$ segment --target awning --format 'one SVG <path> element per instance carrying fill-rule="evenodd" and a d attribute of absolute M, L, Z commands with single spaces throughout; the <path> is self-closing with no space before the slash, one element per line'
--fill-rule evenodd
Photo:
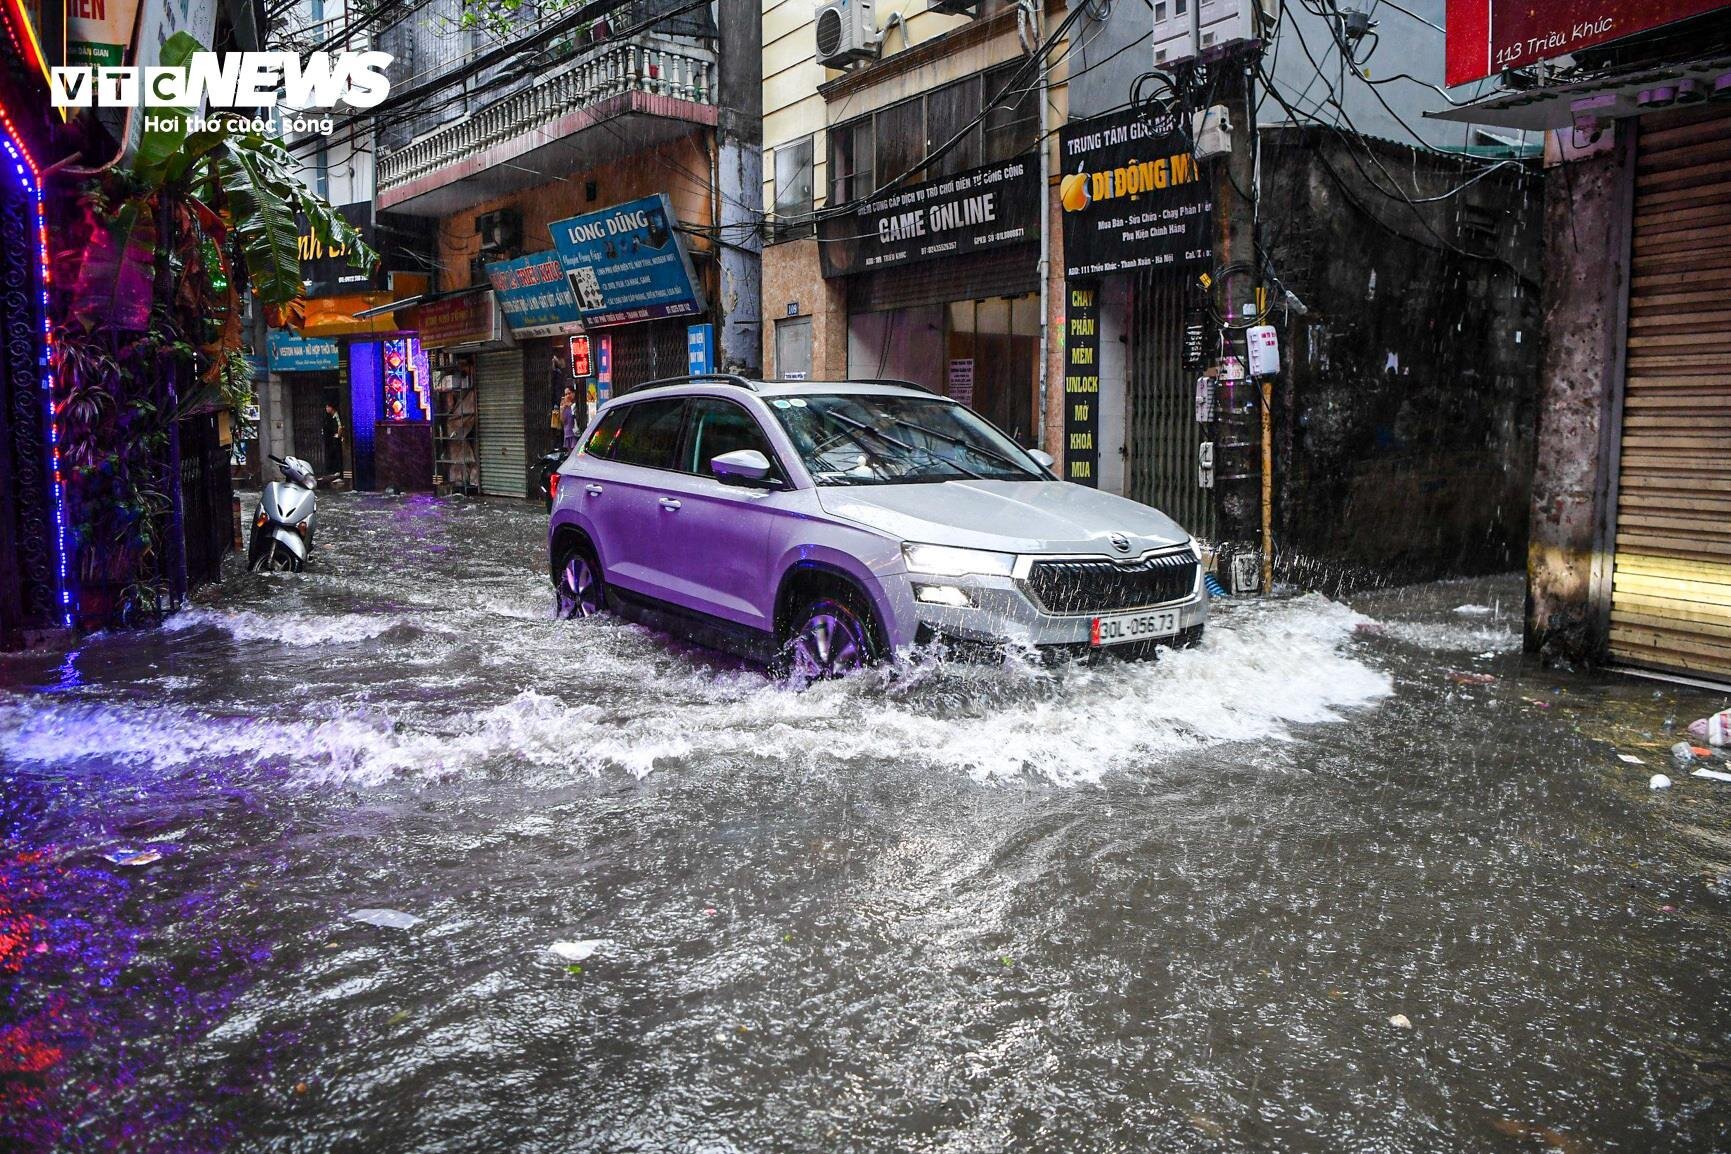
<path fill-rule="evenodd" d="M 1655 66 L 1611 76 L 1519 90 L 1504 89 L 1480 101 L 1423 115 L 1427 118 L 1528 130 L 1570 128 L 1578 115 L 1606 121 L 1712 100 L 1731 103 L 1731 56 L 1723 55 L 1691 63 Z"/>
<path fill-rule="evenodd" d="M 427 294 L 430 282 L 426 275 L 394 272 L 390 274 L 391 289 L 387 291 L 345 294 L 311 298 L 303 302 L 303 321 L 295 330 L 305 337 L 324 337 L 386 334 L 402 331 L 394 312 L 408 300 L 419 300 Z"/>

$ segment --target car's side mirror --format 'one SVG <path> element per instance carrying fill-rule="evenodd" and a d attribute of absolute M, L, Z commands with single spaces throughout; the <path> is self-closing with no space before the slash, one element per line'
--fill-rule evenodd
<path fill-rule="evenodd" d="M 1051 469 L 1055 466 L 1055 460 L 1049 453 L 1039 449 L 1031 449 L 1026 452 L 1035 462 L 1044 468 Z"/>
<path fill-rule="evenodd" d="M 722 483 L 755 487 L 774 487 L 776 483 L 771 477 L 773 466 L 767 457 L 760 451 L 749 449 L 741 449 L 715 456 L 710 462 L 710 470 Z"/>

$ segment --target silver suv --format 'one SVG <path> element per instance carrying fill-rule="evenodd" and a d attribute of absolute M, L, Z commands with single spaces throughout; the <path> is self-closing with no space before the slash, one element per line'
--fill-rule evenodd
<path fill-rule="evenodd" d="M 1049 455 L 1022 448 L 970 408 L 901 382 L 771 382 L 710 375 L 643 386 L 602 406 L 574 452 L 551 478 L 550 563 L 560 616 L 588 616 L 609 609 L 657 628 L 782 666 L 798 677 L 826 677 L 935 641 L 1144 653 L 1199 641 L 1208 615 L 1197 542 L 1164 514 L 1139 503 L 1056 479 Z"/>

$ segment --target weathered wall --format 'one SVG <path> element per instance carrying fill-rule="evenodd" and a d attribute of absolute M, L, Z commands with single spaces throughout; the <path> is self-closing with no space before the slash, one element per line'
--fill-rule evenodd
<path fill-rule="evenodd" d="M 763 327 L 762 362 L 765 372 L 779 377 L 783 368 L 775 363 L 775 322 L 790 316 L 812 317 L 812 379 L 846 379 L 847 372 L 848 336 L 846 308 L 846 281 L 822 279 L 817 239 L 811 237 L 766 246 L 762 257 L 762 307 L 765 320 Z"/>
<path fill-rule="evenodd" d="M 1281 283 L 1308 311 L 1275 307 L 1273 322 L 1283 328 L 1283 373 L 1276 386 L 1276 541 L 1282 573 L 1303 585 L 1327 588 L 1512 570 L 1524 557 L 1533 451 L 1539 324 L 1540 175 L 1513 165 L 1436 204 L 1414 207 L 1373 189 L 1340 138 L 1319 129 L 1270 129 L 1263 132 L 1261 240 Z M 1370 142 L 1382 164 L 1422 197 L 1444 194 L 1479 171 L 1449 159 L 1382 142 Z M 1377 169 L 1355 145 L 1356 159 L 1372 174 Z"/>
<path fill-rule="evenodd" d="M 1578 161 L 1554 172 L 1545 197 L 1544 337 L 1539 389 L 1538 446 L 1532 485 L 1532 532 L 1527 554 L 1528 592 L 1526 647 L 1572 660 L 1601 658 L 1605 641 L 1592 604 L 1592 579 L 1608 462 L 1604 442 L 1617 370 L 1614 360 L 1625 284 L 1622 256 L 1626 248 L 1628 203 L 1625 151 L 1619 148 Z"/>
<path fill-rule="evenodd" d="M 708 132 L 696 129 L 688 135 L 642 151 L 622 161 L 586 171 L 561 174 L 561 179 L 477 204 L 441 220 L 438 229 L 439 289 L 448 291 L 464 287 L 470 282 L 470 263 L 481 245 L 474 226 L 475 217 L 501 208 L 516 207 L 522 214 L 524 252 L 547 251 L 554 247 L 549 226 L 556 221 L 659 192 L 668 193 L 678 223 L 706 231 L 710 224 Z M 712 256 L 714 245 L 707 235 L 688 233 L 684 236 L 708 295 L 717 291 Z M 597 193 L 592 201 L 586 191 L 592 181 Z"/>

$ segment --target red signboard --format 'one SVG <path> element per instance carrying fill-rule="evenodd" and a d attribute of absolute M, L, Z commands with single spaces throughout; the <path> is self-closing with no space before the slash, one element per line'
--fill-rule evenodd
<path fill-rule="evenodd" d="M 573 376 L 579 378 L 588 377 L 592 373 L 591 350 L 591 341 L 588 335 L 572 335 L 569 340 L 570 365 Z"/>
<path fill-rule="evenodd" d="M 1728 6 L 1726 0 L 1448 0 L 1446 83 L 1451 86 L 1469 82 L 1513 68 L 1520 68 Z"/>
<path fill-rule="evenodd" d="M 409 325 L 417 332 L 424 348 L 442 348 L 499 341 L 498 317 L 492 291 L 488 291 L 441 298 L 414 307 L 409 313 Z"/>

